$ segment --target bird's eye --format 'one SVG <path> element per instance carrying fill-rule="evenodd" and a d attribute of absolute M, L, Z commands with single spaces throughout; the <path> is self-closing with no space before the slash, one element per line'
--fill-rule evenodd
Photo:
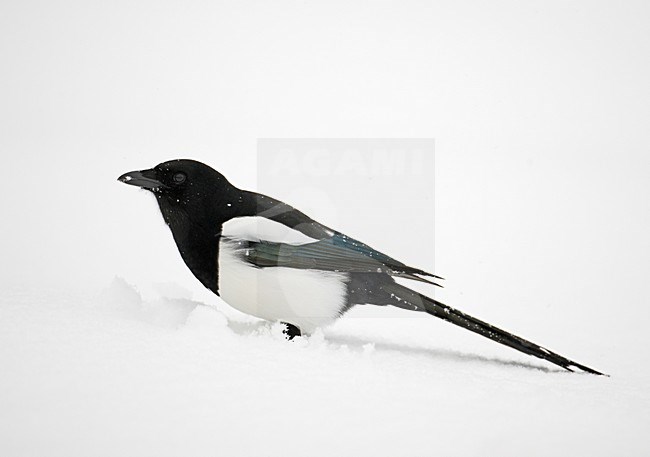
<path fill-rule="evenodd" d="M 173 177 L 174 182 L 177 184 L 183 183 L 186 179 L 186 175 L 183 173 L 179 173 L 176 173 Z"/>

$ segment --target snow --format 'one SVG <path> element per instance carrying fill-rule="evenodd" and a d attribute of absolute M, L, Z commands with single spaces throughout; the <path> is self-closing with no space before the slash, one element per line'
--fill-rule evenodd
<path fill-rule="evenodd" d="M 631 364 L 632 355 L 616 345 L 588 353 L 589 343 L 574 346 L 572 353 L 583 353 L 580 360 L 612 373 L 610 378 L 570 373 L 469 335 L 431 318 L 366 316 L 362 308 L 315 335 L 291 343 L 284 340 L 281 327 L 246 317 L 217 302 L 209 304 L 189 298 L 181 286 L 167 285 L 146 299 L 123 279 L 117 278 L 101 292 L 4 290 L 0 310 L 0 346 L 2 406 L 1 425 L 3 455 L 84 455 L 111 456 L 121 454 L 166 456 L 223 454 L 282 456 L 290 451 L 312 456 L 351 455 L 433 455 L 547 455 L 551 454 L 638 455 L 645 449 L 650 400 L 647 389 L 648 371 L 644 363 Z"/>

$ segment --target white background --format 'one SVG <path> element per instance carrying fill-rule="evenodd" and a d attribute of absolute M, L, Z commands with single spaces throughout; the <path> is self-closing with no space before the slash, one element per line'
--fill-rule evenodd
<path fill-rule="evenodd" d="M 2 219 L 0 278 L 0 450 L 3 455 L 247 455 L 286 455 L 287 449 L 305 454 L 424 455 L 642 454 L 648 446 L 650 391 L 647 279 L 649 269 L 650 117 L 650 11 L 647 2 L 362 2 L 275 1 L 271 2 L 75 2 L 26 0 L 0 3 L 0 128 Z M 151 195 L 114 181 L 121 173 L 180 156 L 209 162 L 241 188 L 256 188 L 256 139 L 275 138 L 436 138 L 435 270 L 448 280 L 436 297 L 612 375 L 608 378 L 563 374 L 542 363 L 435 320 L 366 318 L 362 308 L 314 338 L 289 347 L 278 339 L 277 329 L 239 315 L 202 289 L 182 263 Z M 353 235 L 409 263 L 427 268 L 429 259 L 398 255 L 421 236 L 415 214 L 407 225 L 389 213 L 380 225 L 370 220 Z"/>

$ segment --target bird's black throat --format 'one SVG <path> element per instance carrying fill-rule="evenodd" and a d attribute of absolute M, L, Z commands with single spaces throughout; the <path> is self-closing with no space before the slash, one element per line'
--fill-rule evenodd
<path fill-rule="evenodd" d="M 201 220 L 192 209 L 179 204 L 162 195 L 156 195 L 159 206 L 165 222 L 169 227 L 182 258 L 195 277 L 207 288 L 219 295 L 218 279 L 219 275 L 218 268 L 219 245 L 222 220 Z M 206 211 L 205 215 L 215 214 L 214 212 Z"/>

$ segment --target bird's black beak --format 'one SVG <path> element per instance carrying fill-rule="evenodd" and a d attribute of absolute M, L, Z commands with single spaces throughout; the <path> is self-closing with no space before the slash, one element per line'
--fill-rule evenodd
<path fill-rule="evenodd" d="M 150 190 L 157 190 L 166 187 L 163 183 L 156 179 L 156 172 L 152 169 L 148 169 L 150 170 L 134 171 L 128 172 L 122 175 L 118 179 L 118 181 Z"/>

